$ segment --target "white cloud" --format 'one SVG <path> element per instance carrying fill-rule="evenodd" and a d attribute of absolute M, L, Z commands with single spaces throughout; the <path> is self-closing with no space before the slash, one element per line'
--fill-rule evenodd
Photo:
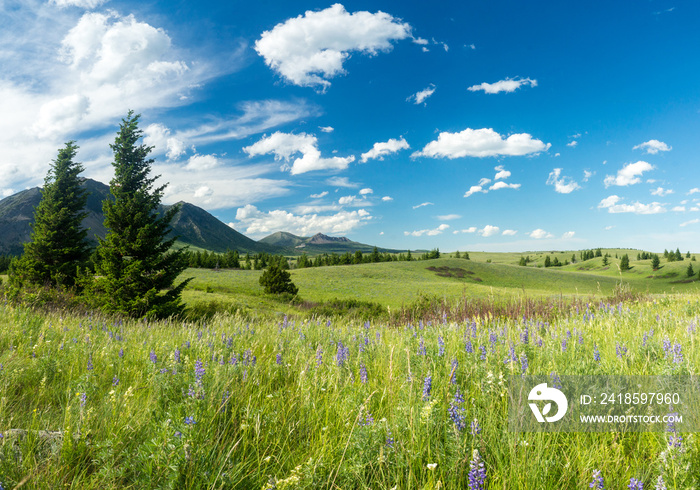
<path fill-rule="evenodd" d="M 308 197 L 312 198 L 316 198 L 317 199 L 325 197 L 327 194 L 328 196 L 328 191 L 323 191 L 323 192 L 316 194 L 312 194 Z"/>
<path fill-rule="evenodd" d="M 461 231 L 464 233 L 475 233 L 477 230 L 477 228 L 475 227 L 470 227 Z"/>
<path fill-rule="evenodd" d="M 459 219 L 463 216 L 456 214 L 450 214 L 446 215 L 443 215 L 437 216 L 437 219 L 441 221 L 448 221 L 458 219 Z"/>
<path fill-rule="evenodd" d="M 276 160 L 284 160 L 289 162 L 293 155 L 300 153 L 302 156 L 294 160 L 291 167 L 291 174 L 295 175 L 318 170 L 345 170 L 349 164 L 354 161 L 354 156 L 342 157 L 321 158 L 321 153 L 317 146 L 317 137 L 305 133 L 295 134 L 277 131 L 269 136 L 265 136 L 254 144 L 242 149 L 252 157 L 257 155 L 274 154 Z"/>
<path fill-rule="evenodd" d="M 207 186 L 201 186 L 195 190 L 194 197 L 197 198 L 202 198 L 210 196 L 214 193 L 213 192 L 211 188 Z"/>
<path fill-rule="evenodd" d="M 408 97 L 405 101 L 412 102 L 417 105 L 424 103 L 426 99 L 430 97 L 435 92 L 436 88 L 434 84 L 432 84 L 425 89 L 418 92 Z"/>
<path fill-rule="evenodd" d="M 517 156 L 540 153 L 549 149 L 551 144 L 546 144 L 526 133 L 512 134 L 505 139 L 491 128 L 475 129 L 468 128 L 458 133 L 441 132 L 437 139 L 427 144 L 422 151 L 413 153 L 412 158 L 422 156 L 436 158 L 446 157 L 452 159 L 466 157 Z"/>
<path fill-rule="evenodd" d="M 77 126 L 87 113 L 90 103 L 89 99 L 83 95 L 72 94 L 58 99 L 51 100 L 42 105 L 39 111 L 38 117 L 32 128 L 40 138 L 46 138 L 58 136 L 67 133 L 72 128 Z"/>
<path fill-rule="evenodd" d="M 529 235 L 532 238 L 537 239 L 552 238 L 553 236 L 552 234 L 542 229 L 537 229 L 532 231 Z"/>
<path fill-rule="evenodd" d="M 340 211 L 334 214 L 326 215 L 312 214 L 298 215 L 282 210 L 274 210 L 266 212 L 260 211 L 256 206 L 248 204 L 237 210 L 235 227 L 241 229 L 245 235 L 257 238 L 279 231 L 286 231 L 301 236 L 310 236 L 317 233 L 337 234 L 342 233 L 347 233 L 357 228 L 373 218 L 366 210 Z"/>
<path fill-rule="evenodd" d="M 618 186 L 626 186 L 636 184 L 641 182 L 640 176 L 645 172 L 654 169 L 652 165 L 644 161 L 640 161 L 628 164 L 618 171 L 616 176 L 607 175 L 604 181 L 605 187 L 608 187 L 613 185 Z"/>
<path fill-rule="evenodd" d="M 696 218 L 682 223 L 678 226 L 683 227 L 693 224 L 695 224 L 700 223 L 700 219 Z"/>
<path fill-rule="evenodd" d="M 675 192 L 671 189 L 665 189 L 661 187 L 657 187 L 657 188 L 651 191 L 651 194 L 655 196 L 663 197 L 670 194 L 672 194 Z"/>
<path fill-rule="evenodd" d="M 584 173 L 583 182 L 588 182 L 588 180 L 596 173 L 586 170 L 584 170 Z"/>
<path fill-rule="evenodd" d="M 148 125 L 144 130 L 144 144 L 155 147 L 155 153 L 165 152 L 166 156 L 168 160 L 176 160 L 186 153 L 186 143 L 175 137 L 171 136 L 171 130 L 159 122 Z"/>
<path fill-rule="evenodd" d="M 469 190 L 465 192 L 464 196 L 462 197 L 469 197 L 474 194 L 478 192 L 487 193 L 488 191 L 483 189 L 483 187 L 479 185 L 473 185 L 475 186 L 471 186 Z"/>
<path fill-rule="evenodd" d="M 109 0 L 49 0 L 49 4 L 55 5 L 61 8 L 73 6 L 82 8 L 87 9 L 94 9 L 100 6 Z"/>
<path fill-rule="evenodd" d="M 657 154 L 659 151 L 666 152 L 670 151 L 672 148 L 665 143 L 655 139 L 653 139 L 633 147 L 633 150 L 640 149 L 645 150 L 647 154 Z"/>
<path fill-rule="evenodd" d="M 606 226 L 604 229 L 607 231 L 608 231 L 614 228 L 616 226 L 610 225 Z"/>
<path fill-rule="evenodd" d="M 516 230 L 507 229 L 502 232 L 502 235 L 507 236 L 514 236 L 517 234 L 517 230 Z"/>
<path fill-rule="evenodd" d="M 677 212 L 685 212 L 686 210 L 685 206 L 676 206 L 672 208 L 672 211 Z"/>
<path fill-rule="evenodd" d="M 700 188 L 692 188 L 688 193 L 688 195 L 691 195 L 696 193 L 700 193 Z"/>
<path fill-rule="evenodd" d="M 493 184 L 493 185 L 489 187 L 489 190 L 498 190 L 507 188 L 516 189 L 520 188 L 522 184 L 509 184 L 502 181 L 500 181 Z"/>
<path fill-rule="evenodd" d="M 373 148 L 367 152 L 361 154 L 360 162 L 365 163 L 370 159 L 376 159 L 383 160 L 384 156 L 397 152 L 401 150 L 410 148 L 409 145 L 402 136 L 399 140 L 391 138 L 386 142 L 380 142 L 374 143 Z"/>
<path fill-rule="evenodd" d="M 364 195 L 373 194 L 373 189 L 369 188 L 364 188 L 360 190 L 359 193 L 364 196 Z"/>
<path fill-rule="evenodd" d="M 417 209 L 421 207 L 429 206 L 430 205 L 434 205 L 434 203 L 430 202 L 424 202 L 418 205 L 413 206 L 413 209 Z"/>
<path fill-rule="evenodd" d="M 574 140 L 568 143 L 567 144 L 568 147 L 576 147 L 578 145 L 578 141 L 576 140 Z"/>
<path fill-rule="evenodd" d="M 483 237 L 489 237 L 495 235 L 496 235 L 500 232 L 500 228 L 497 226 L 487 225 L 482 229 L 478 230 L 478 233 Z"/>
<path fill-rule="evenodd" d="M 184 168 L 188 170 L 197 171 L 209 170 L 219 166 L 221 163 L 217 156 L 212 154 L 202 155 L 196 154 L 190 157 Z"/>
<path fill-rule="evenodd" d="M 554 185 L 556 193 L 568 194 L 572 192 L 581 188 L 571 177 L 561 177 L 562 168 L 555 168 L 549 175 L 546 184 L 549 185 Z"/>
<path fill-rule="evenodd" d="M 574 237 L 575 236 L 575 232 L 573 231 L 566 231 L 562 236 L 563 239 L 569 239 Z"/>
<path fill-rule="evenodd" d="M 2 189 L 2 192 L 0 192 L 0 195 L 4 198 L 14 195 L 16 193 L 14 189 L 10 188 L 9 188 Z"/>
<path fill-rule="evenodd" d="M 468 91 L 483 91 L 488 94 L 496 94 L 502 92 L 512 93 L 524 85 L 529 85 L 532 87 L 537 87 L 537 81 L 533 79 L 527 78 L 524 79 L 520 78 L 510 79 L 512 78 L 507 78 L 494 83 L 483 83 L 469 87 Z"/>
<path fill-rule="evenodd" d="M 329 185 L 339 187 L 351 188 L 355 188 L 359 187 L 359 184 L 349 181 L 347 177 L 331 177 L 326 181 Z"/>
<path fill-rule="evenodd" d="M 619 202 L 623 199 L 616 195 L 612 195 L 600 201 L 598 205 L 598 209 L 608 209 L 608 213 L 624 213 L 647 214 L 656 214 L 663 213 L 667 211 L 659 202 L 653 202 L 649 204 L 644 204 L 637 202 L 630 204 L 622 204 Z"/>
<path fill-rule="evenodd" d="M 393 201 L 393 198 L 389 196 L 384 196 L 383 198 L 382 196 L 382 201 L 387 202 Z"/>
<path fill-rule="evenodd" d="M 330 126 L 319 126 L 319 128 L 322 132 L 326 133 L 330 133 L 334 131 L 334 128 Z"/>
<path fill-rule="evenodd" d="M 356 196 L 352 195 L 350 196 L 344 196 L 339 199 L 338 202 L 341 205 L 345 205 L 350 204 L 356 200 Z"/>
<path fill-rule="evenodd" d="M 409 236 L 420 237 L 425 235 L 430 236 L 435 236 L 440 234 L 444 231 L 450 228 L 450 226 L 446 224 L 440 224 L 437 228 L 433 229 L 416 230 L 410 232 L 404 231 L 404 236 Z"/>
<path fill-rule="evenodd" d="M 380 11 L 374 14 L 364 11 L 348 13 L 341 4 L 335 4 L 328 8 L 320 11 L 306 11 L 305 14 L 276 25 L 272 30 L 263 32 L 259 40 L 255 44 L 255 49 L 269 67 L 290 82 L 300 86 L 319 87 L 324 90 L 331 85 L 328 79 L 344 73 L 343 64 L 353 51 L 373 56 L 381 51 L 391 51 L 393 41 L 411 37 L 411 27 L 388 14 Z"/>
<path fill-rule="evenodd" d="M 507 178 L 511 176 L 511 172 L 506 170 L 505 170 L 503 165 L 499 165 L 494 168 L 497 172 L 494 178 L 494 180 L 506 179 Z"/>

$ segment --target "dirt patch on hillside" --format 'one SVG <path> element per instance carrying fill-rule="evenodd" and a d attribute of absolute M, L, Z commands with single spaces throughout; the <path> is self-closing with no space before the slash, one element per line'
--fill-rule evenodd
<path fill-rule="evenodd" d="M 477 282 L 482 282 L 482 279 L 474 275 L 474 271 L 468 271 L 461 268 L 452 268 L 445 266 L 438 267 L 433 266 L 425 268 L 435 273 L 441 277 L 451 277 L 460 279 L 467 278 L 471 279 Z"/>

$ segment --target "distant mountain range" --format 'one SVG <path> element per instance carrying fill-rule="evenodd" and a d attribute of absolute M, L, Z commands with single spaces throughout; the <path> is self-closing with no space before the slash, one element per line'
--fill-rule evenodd
<path fill-rule="evenodd" d="M 228 249 L 237 250 L 241 253 L 257 253 L 264 252 L 276 254 L 298 255 L 304 252 L 310 255 L 325 253 L 342 253 L 360 250 L 364 253 L 373 251 L 373 246 L 352 241 L 344 237 L 335 237 L 319 234 L 309 238 L 296 236 L 285 232 L 277 232 L 258 241 L 249 238 L 225 224 L 205 210 L 189 203 L 179 202 L 180 209 L 172 221 L 173 234 L 178 237 L 178 243 L 217 252 L 224 252 Z M 34 211 L 41 199 L 41 188 L 35 187 L 0 200 L 0 254 L 18 255 L 22 253 L 24 243 L 30 240 Z M 83 222 L 83 226 L 89 230 L 88 236 L 96 245 L 97 237 L 104 238 L 108 232 L 103 223 L 102 201 L 111 197 L 109 186 L 91 179 L 85 179 L 84 184 L 89 193 L 86 208 L 88 215 Z M 380 249 L 380 251 L 399 252 L 395 250 Z M 163 206 L 164 211 L 171 206 Z"/>

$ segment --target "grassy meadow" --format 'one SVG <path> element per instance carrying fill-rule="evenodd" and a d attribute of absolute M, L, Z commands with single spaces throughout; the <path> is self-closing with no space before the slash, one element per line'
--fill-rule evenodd
<path fill-rule="evenodd" d="M 515 266 L 520 256 L 483 258 L 474 253 L 471 260 L 451 258 L 292 270 L 292 278 L 305 302 L 349 298 L 378 304 L 383 312 L 368 321 L 353 315 L 321 317 L 301 304 L 262 295 L 258 280 L 261 271 L 187 270 L 182 277 L 194 277 L 183 296 L 189 305 L 213 304 L 219 311 L 195 321 L 137 321 L 63 311 L 33 310 L 0 302 L 0 488 L 143 489 L 434 489 L 443 488 L 534 489 L 591 488 L 598 471 L 606 489 L 627 489 L 633 477 L 652 489 L 662 480 L 666 489 L 700 488 L 700 442 L 693 434 L 651 433 L 509 433 L 506 388 L 511 374 L 696 374 L 700 365 L 698 283 L 683 281 L 688 260 L 652 271 L 647 261 L 631 261 L 632 270 L 621 274 L 613 266 L 605 267 L 596 259 L 555 269 Z M 546 303 L 564 300 L 554 316 L 535 310 L 530 315 L 497 313 L 498 302 L 532 297 Z M 445 313 L 404 322 L 395 312 L 422 299 Z M 493 309 L 471 317 L 449 307 L 468 298 L 480 299 Z M 609 299 L 625 283 L 624 289 L 641 293 L 622 303 Z"/>

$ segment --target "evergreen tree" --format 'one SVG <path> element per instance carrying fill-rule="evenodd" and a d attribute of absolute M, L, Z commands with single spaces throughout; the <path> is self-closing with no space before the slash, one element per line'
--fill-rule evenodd
<path fill-rule="evenodd" d="M 550 267 L 551 265 L 551 259 L 549 255 L 547 256 L 546 257 L 544 263 L 544 267 Z"/>
<path fill-rule="evenodd" d="M 522 266 L 527 266 L 527 262 L 525 258 L 521 256 L 519 261 L 519 265 Z"/>
<path fill-rule="evenodd" d="M 651 266 L 654 271 L 658 270 L 660 265 L 660 259 L 658 255 L 656 254 L 655 253 L 652 257 L 651 262 Z"/>
<path fill-rule="evenodd" d="M 165 186 L 153 188 L 156 178 L 149 177 L 153 160 L 147 157 L 153 148 L 139 143 L 143 133 L 138 127 L 140 116 L 129 111 L 127 117 L 123 119 L 113 145 L 115 177 L 110 181 L 110 190 L 115 200 L 106 199 L 103 203 L 105 226 L 110 230 L 104 240 L 100 240 L 97 250 L 95 290 L 96 298 L 106 311 L 123 313 L 135 317 L 165 317 L 182 312 L 181 294 L 189 278 L 173 288 L 174 281 L 186 267 L 185 250 L 170 250 L 176 239 L 167 237 L 171 230 L 170 223 L 179 209 L 178 205 L 159 215 L 159 207 Z"/>
<path fill-rule="evenodd" d="M 679 248 L 677 248 L 675 254 L 675 260 L 678 261 L 684 261 L 683 256 L 680 251 Z"/>
<path fill-rule="evenodd" d="M 626 271 L 630 269 L 629 260 L 629 258 L 627 254 L 625 254 L 621 257 L 619 267 L 621 271 Z"/>
<path fill-rule="evenodd" d="M 265 293 L 272 294 L 289 293 L 293 295 L 297 294 L 298 289 L 291 280 L 291 276 L 289 272 L 281 268 L 278 262 L 272 262 L 268 268 L 262 274 L 259 280 L 259 282 L 264 288 Z"/>
<path fill-rule="evenodd" d="M 603 257 L 602 264 L 603 266 L 607 266 L 609 263 L 608 256 L 607 252 Z"/>
<path fill-rule="evenodd" d="M 59 151 L 46 176 L 41 201 L 35 210 L 32 228 L 31 241 L 25 244 L 23 257 L 12 267 L 10 276 L 11 284 L 17 287 L 27 284 L 56 286 L 60 285 L 75 286 L 78 268 L 87 263 L 90 253 L 86 230 L 82 226 L 82 221 L 87 215 L 85 209 L 87 194 L 78 175 L 85 169 L 81 164 L 73 161 L 78 148 L 73 141 L 69 141 Z"/>
<path fill-rule="evenodd" d="M 689 263 L 687 268 L 686 270 L 686 274 L 688 278 L 693 277 L 695 273 L 691 263 Z"/>

